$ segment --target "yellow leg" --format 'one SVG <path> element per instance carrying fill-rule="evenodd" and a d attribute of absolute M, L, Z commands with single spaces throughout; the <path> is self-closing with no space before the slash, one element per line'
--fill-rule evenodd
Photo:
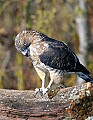
<path fill-rule="evenodd" d="M 44 72 L 38 68 L 35 68 L 36 71 L 39 76 L 40 77 L 42 81 L 42 85 L 40 89 L 36 88 L 35 90 L 35 94 L 36 94 L 40 91 L 43 96 L 48 90 L 49 89 L 45 88 L 45 82 L 47 74 L 47 73 Z"/>

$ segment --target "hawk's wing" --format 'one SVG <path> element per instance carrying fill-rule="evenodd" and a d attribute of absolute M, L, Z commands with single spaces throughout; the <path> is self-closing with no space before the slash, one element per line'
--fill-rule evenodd
<path fill-rule="evenodd" d="M 63 42 L 57 41 L 51 38 L 48 38 L 49 40 L 44 41 L 47 42 L 48 46 L 49 46 L 47 50 L 42 53 L 39 57 L 40 57 L 41 62 L 48 66 L 52 68 L 61 70 L 71 72 L 75 72 L 75 69 L 77 65 L 78 62 L 79 64 L 79 60 L 78 59 L 71 49 L 65 44 Z"/>

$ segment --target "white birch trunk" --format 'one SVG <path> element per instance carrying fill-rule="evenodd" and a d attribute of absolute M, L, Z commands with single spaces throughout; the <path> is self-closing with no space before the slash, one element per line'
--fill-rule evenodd
<path fill-rule="evenodd" d="M 79 52 L 80 52 L 78 56 L 79 59 L 81 63 L 85 66 L 86 66 L 87 57 L 86 59 L 87 51 L 87 47 L 88 43 L 87 38 L 87 19 L 83 14 L 82 16 L 81 14 L 77 16 L 76 19 L 77 30 L 79 37 L 80 46 L 79 47 Z M 85 8 L 86 10 L 85 5 L 85 0 L 79 0 L 79 4 L 82 11 L 83 10 L 85 13 Z M 77 80 L 77 84 L 80 84 L 84 82 L 84 80 L 78 77 Z"/>

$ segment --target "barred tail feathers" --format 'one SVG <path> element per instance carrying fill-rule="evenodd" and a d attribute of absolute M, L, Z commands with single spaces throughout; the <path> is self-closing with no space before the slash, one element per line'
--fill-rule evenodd
<path fill-rule="evenodd" d="M 82 72 L 78 73 L 78 76 L 83 79 L 87 82 L 91 82 L 93 85 L 93 79 L 88 75 L 90 74 L 86 74 Z"/>
<path fill-rule="evenodd" d="M 92 78 L 88 75 L 90 75 L 90 72 L 81 64 L 79 64 L 78 68 L 77 66 L 78 72 L 77 73 L 79 77 L 83 79 L 87 82 L 89 82 L 93 83 L 93 78 Z"/>

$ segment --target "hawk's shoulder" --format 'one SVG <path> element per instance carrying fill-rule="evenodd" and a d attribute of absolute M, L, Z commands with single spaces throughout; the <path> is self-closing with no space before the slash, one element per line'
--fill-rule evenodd
<path fill-rule="evenodd" d="M 68 71 L 68 72 L 71 71 L 73 72 L 76 66 L 76 63 L 79 63 L 79 60 L 78 59 L 72 50 L 64 43 L 51 38 L 47 38 L 46 41 L 46 42 L 48 45 L 48 49 L 47 49 L 40 55 L 39 56 L 41 62 L 50 67 L 56 69 Z"/>

